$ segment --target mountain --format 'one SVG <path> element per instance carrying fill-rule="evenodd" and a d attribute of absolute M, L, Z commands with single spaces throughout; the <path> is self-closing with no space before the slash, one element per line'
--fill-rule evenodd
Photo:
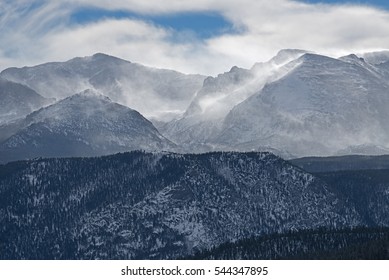
<path fill-rule="evenodd" d="M 389 51 L 385 50 L 387 51 L 382 51 L 372 52 L 360 54 L 360 56 L 364 58 L 364 60 L 371 64 L 376 65 L 380 65 L 384 63 L 389 62 Z"/>
<path fill-rule="evenodd" d="M 2 127 L 0 141 L 0 158 L 2 162 L 39 157 L 60 157 L 83 156 L 94 156 L 139 149 L 150 150 L 162 150 L 171 149 L 176 146 L 158 133 L 156 128 L 138 112 L 113 102 L 108 98 L 92 90 L 87 90 L 81 93 L 71 96 L 52 105 L 41 109 L 32 113 L 23 119 Z"/>
<path fill-rule="evenodd" d="M 304 229 L 356 227 L 365 223 L 347 197 L 340 196 L 322 181 L 270 153 L 229 153 L 185 154 L 133 152 L 104 157 L 61 159 L 37 159 L 0 165 L 0 246 L 2 259 L 172 259 L 182 257 L 229 242 L 251 237 Z"/>
<path fill-rule="evenodd" d="M 11 121 L 24 117 L 30 113 L 42 107 L 54 102 L 54 100 L 44 98 L 33 90 L 23 85 L 6 80 L 7 79 L 0 78 L 0 126 Z"/>
<path fill-rule="evenodd" d="M 299 50 L 283 50 L 267 63 L 258 63 L 251 69 L 232 68 L 230 72 L 222 74 L 215 78 L 210 77 L 205 80 L 203 87 L 198 93 L 182 118 L 174 120 L 159 128 L 164 135 L 188 151 L 226 150 L 245 151 L 270 151 L 287 158 L 310 156 L 348 155 L 352 154 L 377 155 L 389 153 L 389 125 L 387 121 L 389 114 L 389 60 L 386 52 L 366 54 L 367 60 L 353 54 L 339 58 L 332 58 Z"/>
<path fill-rule="evenodd" d="M 268 84 L 260 91 L 233 108 L 223 121 L 221 132 L 210 141 L 214 145 L 220 146 L 225 149 L 244 150 L 252 149 L 256 150 L 262 147 L 269 147 L 282 151 L 286 151 L 295 157 L 303 156 L 345 154 L 350 147 L 364 147 L 358 150 L 368 154 L 374 153 L 378 150 L 389 151 L 388 143 L 389 137 L 389 124 L 386 120 L 389 116 L 389 85 L 384 76 L 379 69 L 354 56 L 340 59 L 336 59 L 314 54 L 305 54 L 293 62 L 293 69 L 281 78 Z"/>
<path fill-rule="evenodd" d="M 49 63 L 33 67 L 5 69 L 0 76 L 27 85 L 46 97 L 66 97 L 85 88 L 91 88 L 103 92 L 114 102 L 135 109 L 151 121 L 163 136 L 178 145 L 180 152 L 235 151 L 268 151 L 289 159 L 310 156 L 373 155 L 389 154 L 389 58 L 387 51 L 357 55 L 352 54 L 338 58 L 333 58 L 301 50 L 281 50 L 271 61 L 255 64 L 250 70 L 237 67 L 215 77 L 206 77 L 199 75 L 185 75 L 174 71 L 154 69 L 103 54 L 96 54 L 90 57 L 77 58 L 61 63 Z M 15 126 L 1 127 L 0 141 L 16 133 Z"/>
<path fill-rule="evenodd" d="M 164 126 L 160 127 L 161 131 L 170 139 L 186 147 L 189 151 L 195 149 L 212 150 L 216 145 L 208 145 L 210 140 L 220 132 L 223 120 L 234 107 L 262 89 L 265 84 L 280 78 L 293 68 L 293 64 L 288 63 L 303 55 L 307 51 L 288 49 L 286 50 L 281 50 L 274 58 L 267 62 L 255 64 L 251 69 L 245 69 L 234 66 L 230 71 L 219 75 L 216 77 L 209 77 L 205 79 L 203 87 L 199 91 L 184 114 L 182 118 L 172 121 Z"/>
<path fill-rule="evenodd" d="M 155 69 L 107 55 L 99 53 L 90 57 L 76 58 L 63 62 L 48 63 L 32 67 L 10 68 L 2 71 L 0 76 L 12 81 L 26 85 L 33 89 L 45 97 L 53 97 L 59 99 L 71 96 L 76 92 L 92 89 L 102 92 L 115 102 L 133 108 L 148 118 L 153 118 L 157 120 L 170 120 L 184 112 L 192 100 L 195 94 L 201 87 L 205 77 L 200 75 L 185 75 L 176 71 Z"/>

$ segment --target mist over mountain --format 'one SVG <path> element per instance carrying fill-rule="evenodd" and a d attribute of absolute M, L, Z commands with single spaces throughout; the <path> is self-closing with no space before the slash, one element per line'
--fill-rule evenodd
<path fill-rule="evenodd" d="M 221 74 L 216 77 L 208 77 L 204 82 L 203 86 L 190 105 L 181 119 L 174 120 L 161 128 L 161 131 L 170 139 L 185 146 L 190 150 L 194 147 L 198 149 L 211 149 L 217 147 L 217 145 L 206 145 L 220 132 L 224 119 L 233 108 L 263 88 L 266 84 L 271 82 L 280 78 L 293 68 L 293 64 L 286 65 L 302 55 L 307 51 L 299 50 L 281 50 L 274 58 L 267 62 L 263 63 L 257 63 L 250 69 L 243 69 L 235 66 L 228 72 Z"/>
<path fill-rule="evenodd" d="M 299 156 L 316 155 L 331 155 L 351 147 L 365 146 L 367 154 L 371 153 L 368 147 L 373 151 L 377 146 L 388 152 L 389 125 L 387 121 L 389 114 L 389 85 L 383 73 L 377 68 L 368 64 L 356 57 L 346 59 L 335 59 L 313 54 L 306 54 L 292 63 L 296 65 L 289 73 L 280 79 L 266 85 L 263 89 L 232 109 L 224 120 L 221 133 L 214 138 L 213 142 L 237 149 L 257 149 L 262 146 L 267 146 Z"/>
<path fill-rule="evenodd" d="M 374 64 L 354 55 L 345 56 L 338 59 L 296 50 L 284 50 L 269 62 L 255 65 L 250 71 L 234 67 L 231 71 L 215 78 L 208 78 L 189 108 L 183 118 L 169 123 L 160 129 L 166 136 L 189 150 L 195 149 L 234 150 L 242 151 L 257 150 L 268 150 L 288 158 L 314 155 L 319 156 L 356 154 L 376 155 L 389 153 L 389 128 L 387 120 L 389 116 L 389 93 L 387 52 L 366 54 Z"/>
<path fill-rule="evenodd" d="M 132 108 L 140 112 L 146 117 L 164 121 L 169 120 L 184 112 L 196 93 L 201 87 L 205 77 L 200 75 L 187 75 L 174 71 L 153 68 L 134 63 L 104 54 L 99 53 L 89 57 L 75 58 L 65 62 L 53 62 L 32 67 L 10 68 L 3 71 L 0 76 L 12 81 L 26 85 L 33 89 L 43 96 L 62 99 L 87 89 L 94 89 L 103 93 L 115 102 Z"/>
<path fill-rule="evenodd" d="M 332 58 L 302 50 L 282 50 L 269 62 L 257 63 L 250 69 L 236 67 L 215 77 L 182 74 L 174 71 L 154 69 L 102 54 L 73 59 L 63 63 L 49 63 L 32 67 L 5 69 L 0 76 L 1 101 L 0 116 L 0 243 L 1 259 L 175 259 L 202 253 L 215 259 L 220 249 L 222 259 L 226 255 L 236 258 L 247 252 L 247 256 L 259 256 L 258 251 L 250 251 L 249 243 L 267 249 L 264 256 L 277 257 L 270 248 L 283 246 L 282 256 L 317 256 L 321 251 L 306 255 L 308 248 L 325 248 L 343 256 L 350 247 L 377 249 L 378 244 L 385 244 L 386 232 L 378 227 L 389 227 L 387 157 L 350 157 L 316 158 L 322 156 L 359 154 L 364 155 L 389 154 L 389 57 L 383 52 Z M 354 229 L 359 226 L 379 228 L 372 233 L 357 233 Z M 366 244 L 366 240 L 373 237 L 382 243 Z M 304 157 L 309 157 L 288 162 L 280 158 Z M 268 244 L 260 238 L 276 235 Z M 320 230 L 320 235 L 306 235 L 312 230 Z M 243 244 L 237 252 L 233 244 Z M 344 229 L 346 234 L 337 234 Z"/>
<path fill-rule="evenodd" d="M 2 78 L 0 78 L 0 125 L 9 122 L 27 115 L 32 112 L 55 101 L 52 99 L 48 99 L 43 97 L 33 90 L 21 84 L 15 83 Z"/>
<path fill-rule="evenodd" d="M 67 97 L 86 88 L 96 89 L 114 102 L 136 110 L 150 120 L 164 137 L 177 145 L 180 152 L 235 151 L 269 151 L 286 158 L 310 156 L 328 156 L 358 154 L 365 155 L 389 154 L 389 93 L 389 60 L 388 51 L 332 58 L 302 50 L 281 50 L 271 61 L 255 64 L 250 70 L 237 67 L 215 77 L 206 77 L 199 75 L 185 75 L 174 71 L 154 69 L 103 54 L 96 54 L 90 57 L 77 58 L 61 63 L 49 63 L 33 67 L 5 69 L 0 76 L 28 86 L 45 97 Z M 19 123 L 0 127 L 0 144 L 4 147 L 3 141 L 27 128 Z M 28 142 L 39 142 L 35 134 L 30 134 Z M 133 144 L 131 149 L 143 149 L 142 145 Z M 94 154 L 80 151 L 79 155 Z M 124 134 L 116 136 L 119 140 Z M 82 110 L 82 105 L 75 110 Z"/>
<path fill-rule="evenodd" d="M 381 51 L 377 52 L 374 52 L 359 54 L 360 57 L 363 57 L 365 61 L 371 64 L 376 65 L 378 66 L 383 64 L 389 62 L 389 51 Z"/>
<path fill-rule="evenodd" d="M 106 155 L 123 151 L 138 150 L 169 150 L 176 146 L 160 134 L 155 127 L 138 112 L 113 102 L 108 98 L 92 90 L 88 90 L 62 100 L 50 106 L 41 109 L 30 114 L 26 117 L 8 125 L 2 127 L 3 132 L 0 139 L 0 162 L 4 162 L 39 157 L 61 157 Z"/>

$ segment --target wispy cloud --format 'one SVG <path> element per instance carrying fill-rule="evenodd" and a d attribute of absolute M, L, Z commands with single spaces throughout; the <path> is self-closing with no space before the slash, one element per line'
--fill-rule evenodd
<path fill-rule="evenodd" d="M 307 49 L 332 55 L 341 55 L 346 53 L 389 48 L 389 35 L 387 31 L 389 24 L 389 12 L 366 6 L 309 4 L 290 0 L 240 0 L 207 0 L 189 1 L 171 0 L 167 1 L 111 0 L 30 1 L 24 0 L 0 0 L 0 68 L 35 64 L 47 61 L 70 59 L 75 56 L 86 56 L 100 51 L 152 66 L 177 69 L 184 72 L 214 74 L 228 70 L 233 65 L 249 67 L 256 62 L 266 60 L 283 48 L 296 48 Z M 217 34 L 209 38 L 200 37 L 170 26 L 165 26 L 152 21 L 152 16 L 170 15 L 189 12 L 206 13 L 214 13 L 223 17 L 233 26 L 232 32 Z M 131 16 L 127 17 L 103 16 L 87 22 L 76 22 L 71 18 L 78 10 L 95 8 L 141 15 L 149 15 L 148 20 Z"/>

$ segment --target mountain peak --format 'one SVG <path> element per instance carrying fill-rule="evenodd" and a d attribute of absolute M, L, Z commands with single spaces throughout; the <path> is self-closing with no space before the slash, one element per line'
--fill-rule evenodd
<path fill-rule="evenodd" d="M 235 72 L 239 71 L 240 68 L 236 66 L 233 66 L 230 70 L 230 72 Z"/>
<path fill-rule="evenodd" d="M 95 53 L 95 54 L 88 56 L 80 57 L 76 57 L 65 62 L 65 64 L 70 64 L 71 65 L 75 63 L 78 64 L 90 64 L 97 63 L 100 65 L 106 63 L 108 64 L 106 65 L 121 63 L 121 62 L 128 63 L 132 63 L 130 62 L 117 57 L 102 53 Z M 64 63 L 59 63 L 62 64 Z"/>
<path fill-rule="evenodd" d="M 339 63 L 339 60 L 332 58 L 328 56 L 311 53 L 304 53 L 299 59 L 303 62 L 308 62 L 314 64 L 320 65 L 323 63 L 330 62 L 334 62 L 338 61 Z"/>
<path fill-rule="evenodd" d="M 303 55 L 311 53 L 311 52 L 303 50 L 297 49 L 283 49 L 279 51 L 275 57 L 271 59 L 271 61 L 277 64 L 285 64 L 302 56 Z"/>
<path fill-rule="evenodd" d="M 58 103 L 67 104 L 65 103 L 78 104 L 76 105 L 81 104 L 86 103 L 84 102 L 91 103 L 98 102 L 103 104 L 108 103 L 114 103 L 110 98 L 104 95 L 100 92 L 96 90 L 92 89 L 87 89 L 83 91 L 78 93 L 77 93 L 62 100 Z"/>
<path fill-rule="evenodd" d="M 95 58 L 104 57 L 113 57 L 104 53 L 96 53 L 91 56 Z"/>
<path fill-rule="evenodd" d="M 0 162 L 4 162 L 37 157 L 62 157 L 103 155 L 132 150 L 168 150 L 174 148 L 174 144 L 169 141 L 161 135 L 151 122 L 146 119 L 138 112 L 132 109 L 114 102 L 107 97 L 94 90 L 86 90 L 80 93 L 75 94 L 47 107 L 42 108 L 30 114 L 20 122 L 10 125 L 5 131 L 12 131 L 6 140 L 0 143 Z"/>
<path fill-rule="evenodd" d="M 282 56 L 287 55 L 300 54 L 311 53 L 310 51 L 299 49 L 281 49 L 277 54 L 276 56 Z"/>
<path fill-rule="evenodd" d="M 53 97 L 59 100 L 71 96 L 88 88 L 96 89 L 109 97 L 115 102 L 132 108 L 140 112 L 147 117 L 162 121 L 169 121 L 177 117 L 187 108 L 197 92 L 202 87 L 205 77 L 201 75 L 188 75 L 171 70 L 153 68 L 102 53 L 96 53 L 90 56 L 77 57 L 65 62 L 52 62 L 26 68 L 5 69 L 0 76 L 15 82 L 26 85 L 46 98 Z"/>
<path fill-rule="evenodd" d="M 100 92 L 94 89 L 90 89 L 90 88 L 76 94 L 77 96 L 88 97 L 93 97 L 101 99 L 104 99 L 108 101 L 110 101 L 112 100 L 108 97 L 104 95 Z"/>
<path fill-rule="evenodd" d="M 360 65 L 365 65 L 366 63 L 364 59 L 365 58 L 360 57 L 355 54 L 349 54 L 351 55 L 344 56 L 339 58 L 339 60 L 349 63 L 352 63 Z"/>
<path fill-rule="evenodd" d="M 114 56 L 108 55 L 109 54 L 100 53 L 96 53 L 92 55 L 92 58 L 96 60 L 103 60 L 110 59 L 121 60 L 121 59 Z"/>
<path fill-rule="evenodd" d="M 32 112 L 53 102 L 53 99 L 46 99 L 30 88 L 22 84 L 16 83 L 0 77 L 0 125 L 20 118 L 24 117 Z M 6 133 L 1 132 L 0 140 Z"/>

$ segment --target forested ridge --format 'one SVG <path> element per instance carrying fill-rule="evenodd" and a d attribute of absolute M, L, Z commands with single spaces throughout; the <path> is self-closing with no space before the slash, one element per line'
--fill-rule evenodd
<path fill-rule="evenodd" d="M 279 234 L 275 234 L 259 237 L 254 237 L 233 242 L 226 243 L 212 249 L 199 252 L 186 258 L 191 259 L 233 260 L 252 260 L 256 259 L 273 260 L 297 260 L 301 259 L 308 260 L 378 260 L 385 260 L 389 259 L 389 228 L 365 228 L 343 229 L 323 229 L 295 231 Z"/>
<path fill-rule="evenodd" d="M 389 186 L 385 177 L 358 171 L 360 177 L 345 173 L 320 173 L 320 177 L 310 174 L 270 153 L 258 153 L 218 152 L 203 154 L 177 154 L 164 152 L 156 153 L 136 151 L 109 156 L 92 158 L 39 159 L 9 163 L 0 167 L 0 259 L 177 259 L 220 246 L 229 242 L 278 234 L 301 232 L 322 228 L 331 229 L 352 229 L 359 226 L 374 228 L 389 226 L 388 215 L 388 204 Z M 275 243 L 282 247 L 298 248 L 294 239 L 282 238 Z M 332 236 L 336 239 L 338 235 L 329 235 L 317 239 L 317 244 L 326 243 Z M 350 235 L 343 241 L 350 245 L 357 239 Z"/>

